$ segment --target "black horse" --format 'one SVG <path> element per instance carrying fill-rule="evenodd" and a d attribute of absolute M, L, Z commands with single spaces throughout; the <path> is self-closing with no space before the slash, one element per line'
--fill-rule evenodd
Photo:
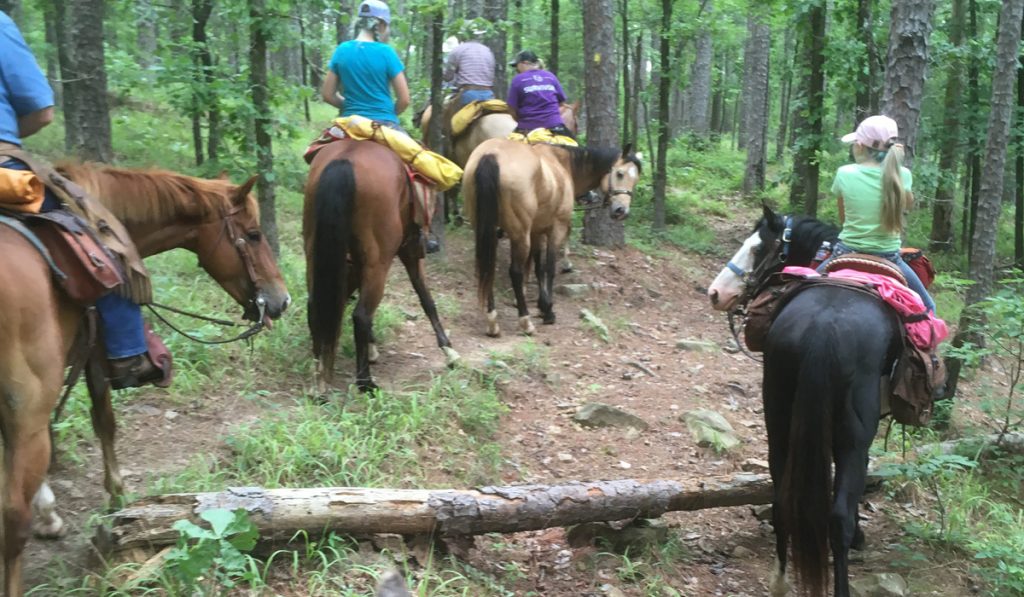
<path fill-rule="evenodd" d="M 811 595 L 825 595 L 828 578 L 828 547 L 832 547 L 835 596 L 849 596 L 848 551 L 864 541 L 856 513 L 864 490 L 869 447 L 876 433 L 881 411 L 882 384 L 889 374 L 902 346 L 901 323 L 893 310 L 865 293 L 825 284 L 810 287 L 785 304 L 771 326 L 765 343 L 762 399 L 769 444 L 769 464 L 774 487 L 773 514 L 778 566 L 770 587 L 773 596 L 787 595 L 789 588 L 785 575 L 788 549 L 799 586 Z M 707 292 L 716 308 L 729 309 L 750 297 L 736 286 L 756 288 L 771 273 L 786 265 L 809 265 L 821 241 L 835 238 L 835 228 L 811 218 L 787 218 L 766 209 L 754 232 Z M 745 268 L 754 274 L 748 281 Z M 834 480 L 829 469 L 835 463 Z"/>

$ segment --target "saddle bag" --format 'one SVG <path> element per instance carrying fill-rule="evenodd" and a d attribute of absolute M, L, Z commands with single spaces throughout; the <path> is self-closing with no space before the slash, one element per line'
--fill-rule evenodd
<path fill-rule="evenodd" d="M 64 290 L 73 301 L 88 306 L 124 282 L 124 278 L 117 261 L 99 241 L 95 234 L 83 220 L 71 213 L 63 210 L 53 210 L 26 218 L 25 223 L 47 248 L 55 264 L 64 274 L 63 278 L 58 278 Z"/>
<path fill-rule="evenodd" d="M 933 404 L 944 392 L 947 373 L 944 361 L 936 353 L 916 347 L 910 342 L 905 342 L 903 352 L 896 366 L 891 387 L 890 408 L 894 420 L 904 425 L 927 426 L 933 414 Z"/>
<path fill-rule="evenodd" d="M 762 352 L 767 335 L 776 315 L 784 304 L 791 298 L 789 294 L 800 286 L 806 286 L 806 281 L 802 278 L 788 276 L 780 273 L 772 275 L 761 289 L 747 306 L 744 327 L 744 341 L 748 349 L 753 352 Z"/>
<path fill-rule="evenodd" d="M 926 289 L 930 288 L 936 275 L 936 271 L 932 263 L 922 250 L 910 247 L 901 249 L 901 257 L 904 261 L 917 275 Z"/>

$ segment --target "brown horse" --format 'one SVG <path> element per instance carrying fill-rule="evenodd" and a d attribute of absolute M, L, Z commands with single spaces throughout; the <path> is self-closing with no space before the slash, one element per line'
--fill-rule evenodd
<path fill-rule="evenodd" d="M 29 242 L 6 226 L 0 226 L 0 249 L 6 257 L 0 271 L 0 338 L 0 429 L 4 442 L 3 513 L 5 585 L 6 595 L 21 595 L 21 555 L 31 527 L 31 502 L 40 507 L 46 517 L 46 532 L 60 533 L 60 520 L 53 511 L 53 494 L 43 483 L 50 460 L 49 420 L 61 388 L 68 351 L 83 321 L 83 308 L 69 301 L 53 282 L 49 268 Z M 206 181 L 164 171 L 138 171 L 82 165 L 65 166 L 65 173 L 100 199 L 121 220 L 144 257 L 181 246 L 198 254 L 200 265 L 237 301 L 245 307 L 247 317 L 280 317 L 290 300 L 270 250 L 259 229 L 257 204 L 248 194 L 256 178 L 239 187 L 225 181 Z M 122 481 L 113 447 L 115 426 L 103 355 L 92 354 L 85 371 L 92 401 L 92 423 L 102 445 L 106 490 L 115 498 L 122 494 Z"/>
<path fill-rule="evenodd" d="M 475 229 L 476 243 L 476 264 L 479 300 L 486 310 L 489 336 L 500 336 L 493 293 L 497 245 L 497 228 L 501 228 L 511 243 L 510 275 L 518 309 L 520 330 L 531 335 L 535 330 L 529 316 L 524 289 L 524 280 L 532 256 L 539 287 L 538 305 L 545 324 L 555 323 L 552 292 L 556 258 L 570 231 L 574 198 L 594 189 L 599 189 L 610 206 L 612 218 L 623 219 L 628 216 L 632 194 L 640 174 L 640 162 L 629 150 L 581 148 L 545 144 L 525 145 L 511 140 L 488 140 L 474 151 L 466 167 L 463 184 L 466 209 Z"/>
<path fill-rule="evenodd" d="M 372 327 L 374 314 L 383 297 L 388 272 L 396 254 L 403 263 L 422 306 L 432 325 L 439 345 L 452 365 L 459 357 L 453 349 L 438 316 L 436 307 L 425 281 L 423 240 L 419 227 L 413 220 L 413 194 L 404 164 L 392 150 L 373 142 L 342 140 L 322 148 L 312 162 L 305 190 L 303 225 L 309 296 L 308 319 L 317 366 L 316 377 L 317 392 L 323 394 L 332 380 L 336 350 L 346 303 L 358 288 L 359 296 L 352 315 L 356 350 L 356 385 L 363 391 L 376 389 L 369 365 L 379 357 Z"/>

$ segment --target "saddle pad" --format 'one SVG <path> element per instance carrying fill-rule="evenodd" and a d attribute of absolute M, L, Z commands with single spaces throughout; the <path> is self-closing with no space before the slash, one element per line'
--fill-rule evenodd
<path fill-rule="evenodd" d="M 451 132 L 453 138 L 460 136 L 468 129 L 470 125 L 482 116 L 493 113 L 503 113 L 510 114 L 510 109 L 505 101 L 494 99 L 491 100 L 473 101 L 467 104 L 458 110 L 452 118 L 451 123 Z"/>
<path fill-rule="evenodd" d="M 896 265 L 883 258 L 871 255 L 856 253 L 851 253 L 837 258 L 831 261 L 825 269 L 830 273 L 842 270 L 852 270 L 870 274 L 880 275 L 890 277 L 906 287 L 907 282 L 902 273 Z"/>
<path fill-rule="evenodd" d="M 555 134 L 547 128 L 538 128 L 532 130 L 526 134 L 515 132 L 511 133 L 507 138 L 514 141 L 531 145 L 544 143 L 577 147 L 579 146 L 578 142 L 570 137 Z"/>
<path fill-rule="evenodd" d="M 17 170 L 6 168 L 0 168 L 0 204 L 5 208 L 20 212 L 31 213 L 38 213 L 44 200 L 44 188 L 42 183 L 35 173 L 29 170 Z"/>

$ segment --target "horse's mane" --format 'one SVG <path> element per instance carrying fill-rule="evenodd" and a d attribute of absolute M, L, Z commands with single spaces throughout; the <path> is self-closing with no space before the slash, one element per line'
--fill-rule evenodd
<path fill-rule="evenodd" d="M 629 152 L 629 153 L 622 155 L 622 160 L 633 164 L 637 167 L 638 174 L 642 172 L 642 162 L 640 158 L 633 152 Z"/>
<path fill-rule="evenodd" d="M 135 170 L 90 163 L 63 163 L 58 165 L 58 170 L 108 207 L 115 216 L 125 222 L 169 221 L 184 216 L 200 219 L 219 214 L 228 208 L 235 185 L 227 180 L 198 178 L 160 169 Z M 255 200 L 248 200 L 247 209 L 256 210 Z"/>
<path fill-rule="evenodd" d="M 567 151 L 570 157 L 570 168 L 572 173 L 607 173 L 620 157 L 620 150 L 615 148 L 556 146 Z"/>
<path fill-rule="evenodd" d="M 809 216 L 793 216 L 791 237 L 788 262 L 794 264 L 806 264 L 810 262 L 821 245 L 824 241 L 834 242 L 838 236 L 839 230 L 836 226 L 826 223 Z M 777 235 L 781 235 L 784 228 L 786 216 L 779 214 L 774 214 L 774 221 L 767 223 L 770 230 Z M 758 227 L 763 224 L 759 222 Z"/>

